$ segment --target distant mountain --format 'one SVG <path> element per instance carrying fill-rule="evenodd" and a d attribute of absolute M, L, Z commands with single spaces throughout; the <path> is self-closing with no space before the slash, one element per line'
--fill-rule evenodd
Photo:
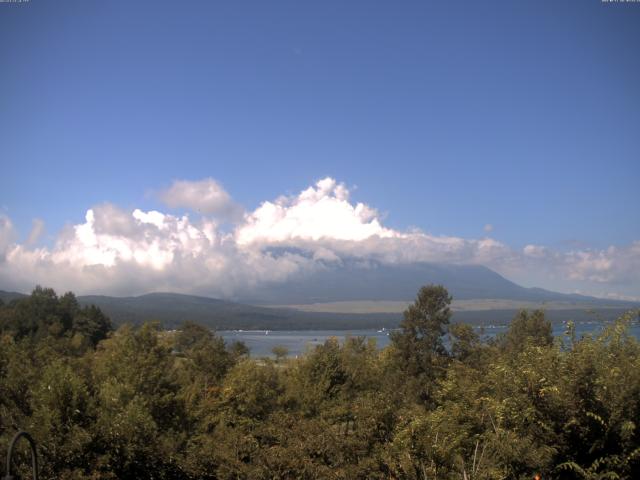
<path fill-rule="evenodd" d="M 366 329 L 396 326 L 402 316 L 397 313 L 352 314 L 303 312 L 292 309 L 258 307 L 205 297 L 172 293 L 152 293 L 133 297 L 116 297 L 97 295 L 77 296 L 80 305 L 97 305 L 117 326 L 125 323 L 138 324 L 148 321 L 158 321 L 166 328 L 176 328 L 186 321 L 192 321 L 219 330 L 245 329 L 270 330 L 296 330 L 327 329 L 331 330 L 350 329 Z M 12 301 L 28 297 L 24 293 L 0 291 L 0 299 L 6 304 Z"/>
<path fill-rule="evenodd" d="M 171 293 L 152 293 L 135 297 L 79 296 L 78 300 L 83 305 L 95 305 L 101 308 L 116 324 L 129 323 L 137 324 L 152 320 L 160 321 L 165 328 L 176 328 L 185 321 L 193 321 L 219 330 L 234 329 L 282 330 L 309 329 L 358 329 L 377 328 L 396 325 L 402 315 L 396 313 L 366 314 L 319 313 L 298 311 L 293 309 L 260 307 L 211 298 Z"/>
<path fill-rule="evenodd" d="M 26 297 L 26 295 L 21 293 L 16 292 L 12 292 L 0 290 L 0 300 L 5 303 L 8 303 L 13 300 Z"/>
<path fill-rule="evenodd" d="M 400 265 L 386 265 L 378 263 L 370 263 L 365 266 L 355 263 L 347 264 L 338 268 L 330 268 L 310 274 L 299 276 L 283 284 L 270 284 L 238 297 L 237 302 L 262 305 L 294 305 L 358 300 L 395 301 L 413 300 L 420 286 L 428 284 L 442 284 L 447 288 L 455 300 L 484 299 L 497 299 L 540 302 L 548 302 L 555 301 L 595 305 L 635 306 L 633 303 L 605 300 L 574 294 L 564 294 L 537 288 L 526 288 L 508 280 L 487 267 L 474 265 L 458 265 L 426 263 L 419 263 Z"/>
<path fill-rule="evenodd" d="M 402 317 L 401 310 L 381 312 L 374 309 L 360 313 L 340 313 L 302 308 L 306 305 L 339 302 L 409 302 L 414 299 L 419 288 L 430 283 L 443 284 L 454 297 L 454 320 L 472 323 L 506 323 L 526 301 L 527 307 L 544 306 L 551 321 L 594 319 L 586 310 L 596 310 L 600 318 L 611 319 L 632 308 L 639 308 L 637 303 L 606 300 L 580 295 L 568 295 L 537 288 L 524 288 L 483 266 L 451 265 L 424 263 L 394 266 L 372 263 L 363 266 L 354 262 L 335 268 L 330 267 L 318 272 L 296 277 L 285 283 L 259 287 L 231 301 L 198 296 L 169 293 L 153 293 L 135 297 L 79 296 L 78 300 L 82 305 L 94 304 L 101 308 L 116 324 L 127 323 L 137 324 L 150 320 L 158 320 L 167 328 L 173 328 L 188 320 L 219 329 L 299 330 L 312 329 L 349 329 L 394 327 Z M 25 295 L 19 293 L 0 291 L 0 297 L 5 303 Z M 505 305 L 499 308 L 486 308 L 486 305 Z M 297 305 L 299 309 L 286 307 Z"/>
<path fill-rule="evenodd" d="M 165 328 L 177 328 L 185 321 L 191 321 L 205 325 L 218 330 L 242 329 L 247 330 L 345 330 L 368 329 L 385 327 L 392 328 L 397 326 L 402 317 L 401 312 L 389 313 L 341 313 L 309 312 L 286 308 L 260 307 L 204 297 L 171 293 L 154 293 L 135 297 L 81 296 L 77 299 L 84 305 L 93 304 L 99 307 L 117 324 L 127 323 L 138 324 L 151 320 L 160 321 Z M 547 311 L 547 318 L 554 322 L 571 319 L 577 321 L 593 320 L 597 319 L 612 320 L 628 309 L 621 307 L 595 308 L 596 316 L 585 307 L 581 307 Z M 507 324 L 514 316 L 518 309 L 499 309 L 497 310 L 454 311 L 453 320 L 476 324 Z"/>

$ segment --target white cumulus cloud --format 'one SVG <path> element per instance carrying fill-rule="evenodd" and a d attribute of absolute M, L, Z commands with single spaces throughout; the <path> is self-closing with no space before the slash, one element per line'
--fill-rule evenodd
<path fill-rule="evenodd" d="M 0 263 L 4 258 L 6 252 L 15 240 L 16 234 L 13 224 L 8 216 L 0 214 Z"/>
<path fill-rule="evenodd" d="M 623 247 L 610 246 L 606 249 L 600 250 L 589 249 L 569 252 L 565 257 L 565 265 L 570 279 L 584 280 L 601 283 L 623 283 L 640 281 L 640 241 L 635 241 L 631 245 Z"/>
<path fill-rule="evenodd" d="M 239 244 L 244 245 L 256 242 L 280 243 L 298 239 L 303 240 L 319 241 L 324 239 L 331 240 L 360 241 L 372 237 L 388 238 L 399 234 L 381 225 L 376 211 L 362 203 L 352 204 L 349 200 L 349 192 L 344 185 L 331 178 L 324 178 L 295 197 L 281 197 L 273 202 L 265 201 L 253 212 L 247 215 L 244 223 L 236 230 L 236 237 Z"/>
<path fill-rule="evenodd" d="M 207 178 L 199 181 L 177 180 L 167 189 L 160 192 L 160 197 L 163 202 L 171 208 L 186 208 L 204 214 L 217 216 L 229 220 L 234 221 L 241 217 L 243 210 L 238 204 L 234 202 L 226 190 L 215 180 L 211 178 Z"/>

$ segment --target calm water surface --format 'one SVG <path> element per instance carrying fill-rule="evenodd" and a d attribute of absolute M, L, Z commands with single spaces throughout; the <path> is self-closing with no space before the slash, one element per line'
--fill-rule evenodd
<path fill-rule="evenodd" d="M 287 348 L 290 356 L 297 356 L 335 336 L 342 343 L 346 337 L 362 336 L 374 339 L 378 348 L 385 348 L 389 343 L 389 330 L 355 330 L 328 330 L 298 331 L 294 330 L 280 331 L 222 331 L 216 332 L 228 342 L 241 341 L 245 343 L 250 350 L 251 356 L 256 357 L 272 356 L 272 348 L 276 346 L 283 346 Z M 599 322 L 582 322 L 575 325 L 577 338 L 589 334 L 598 334 L 606 324 Z M 484 340 L 506 331 L 507 326 L 486 326 L 475 328 Z M 556 324 L 553 332 L 555 336 L 563 335 L 566 330 L 566 325 Z M 640 324 L 636 323 L 631 328 L 631 332 L 636 338 L 640 338 Z"/>

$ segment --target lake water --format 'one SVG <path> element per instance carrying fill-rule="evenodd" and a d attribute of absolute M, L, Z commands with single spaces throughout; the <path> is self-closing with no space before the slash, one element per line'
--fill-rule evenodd
<path fill-rule="evenodd" d="M 309 349 L 324 342 L 331 337 L 335 337 L 342 343 L 346 337 L 362 336 L 375 339 L 378 348 L 385 348 L 389 343 L 389 330 L 359 330 L 329 330 L 297 331 L 293 330 L 281 331 L 222 331 L 216 332 L 228 342 L 237 341 L 243 341 L 250 350 L 251 356 L 256 357 L 272 356 L 272 348 L 276 346 L 283 346 L 287 348 L 290 356 L 297 356 Z M 577 338 L 587 334 L 598 334 L 605 325 L 601 322 L 581 322 L 575 324 Z M 486 340 L 507 330 L 508 326 L 487 326 L 483 327 L 475 327 L 477 332 Z M 555 336 L 563 335 L 566 330 L 566 324 L 556 324 L 552 329 Z M 636 323 L 631 328 L 631 332 L 636 338 L 640 338 L 640 324 Z"/>

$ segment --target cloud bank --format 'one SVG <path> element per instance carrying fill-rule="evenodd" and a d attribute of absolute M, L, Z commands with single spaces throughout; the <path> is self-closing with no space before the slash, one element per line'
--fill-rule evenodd
<path fill-rule="evenodd" d="M 418 262 L 434 262 L 485 265 L 516 281 L 533 280 L 542 286 L 603 296 L 640 297 L 640 240 L 626 246 L 613 246 L 603 250 L 584 249 L 561 252 L 539 245 L 528 245 L 519 251 L 489 237 L 477 239 L 433 235 L 419 230 L 399 231 L 385 227 L 377 211 L 364 203 L 353 203 L 345 185 L 327 177 L 296 195 L 264 202 L 251 212 L 244 212 L 218 182 L 210 178 L 195 182 L 177 181 L 160 196 L 170 208 L 184 208 L 190 212 L 179 215 L 153 210 L 124 210 L 113 204 L 96 205 L 87 210 L 84 222 L 64 229 L 51 247 L 34 247 L 44 225 L 36 222 L 29 242 L 19 244 L 11 219 L 0 215 L 0 288 L 27 291 L 37 283 L 75 292 L 132 295 L 162 290 L 226 297 L 232 297 L 267 282 L 284 282 L 306 272 L 338 266 L 347 260 L 391 264 Z"/>

